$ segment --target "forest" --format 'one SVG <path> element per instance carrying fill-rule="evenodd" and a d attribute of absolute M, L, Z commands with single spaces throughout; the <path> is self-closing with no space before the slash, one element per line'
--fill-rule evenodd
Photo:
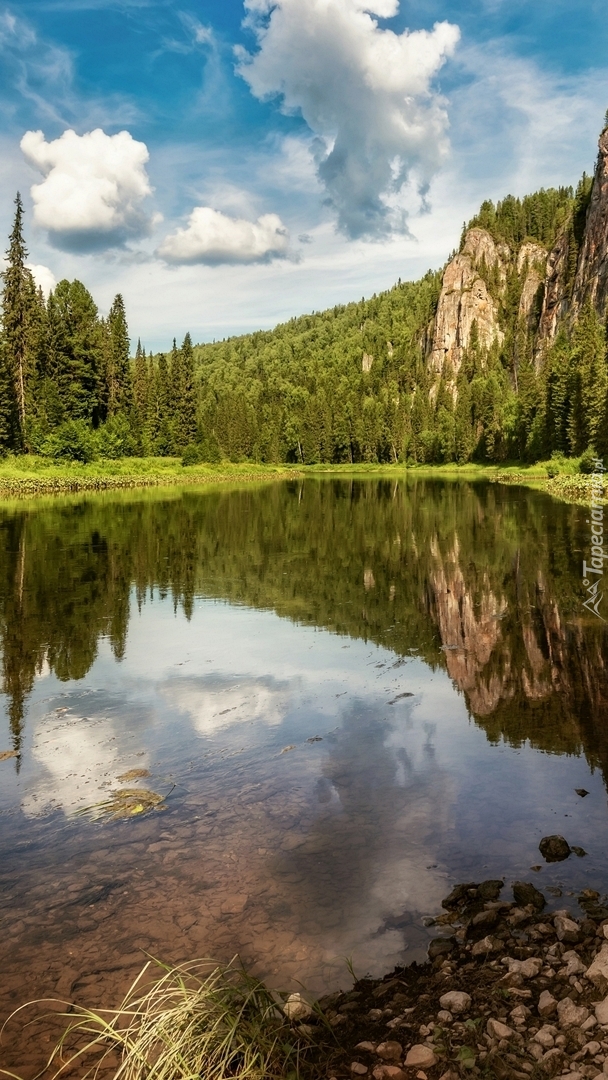
<path fill-rule="evenodd" d="M 462 232 L 478 224 L 510 248 L 511 255 L 504 284 L 486 266 L 480 270 L 498 305 L 503 342 L 482 350 L 474 330 L 459 375 L 444 370 L 439 379 L 429 370 L 427 359 L 443 273 L 430 271 L 418 282 L 398 282 L 391 290 L 360 301 L 301 316 L 273 329 L 194 346 L 189 333 L 167 353 L 148 355 L 139 342 L 132 356 L 123 297 L 117 295 L 107 316 L 101 316 L 91 294 L 81 282 L 63 280 L 45 300 L 28 269 L 22 203 L 18 195 L 3 277 L 0 352 L 0 454 L 36 454 L 58 460 L 154 456 L 180 456 L 184 463 L 236 461 L 315 463 L 395 462 L 418 463 L 531 461 L 593 454 L 608 457 L 608 373 L 606 325 L 591 305 L 583 310 L 575 325 L 564 325 L 538 364 L 534 327 L 518 315 L 524 277 L 517 269 L 516 251 L 526 239 L 550 248 L 564 231 L 568 238 L 567 289 L 573 281 L 592 184 L 585 175 L 576 188 L 545 189 L 520 199 L 509 196 L 497 205 L 486 201 Z"/>

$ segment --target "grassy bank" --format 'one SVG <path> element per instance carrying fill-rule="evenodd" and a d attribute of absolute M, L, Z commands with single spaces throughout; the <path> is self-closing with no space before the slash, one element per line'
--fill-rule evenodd
<path fill-rule="evenodd" d="M 555 497 L 571 502 L 586 503 L 590 501 L 592 477 L 578 472 L 578 459 L 565 459 L 559 463 L 559 475 L 551 476 L 555 462 L 542 462 L 529 465 L 510 463 L 501 466 L 476 464 L 456 465 L 405 466 L 401 464 L 324 464 L 310 465 L 238 463 L 203 464 L 184 466 L 178 458 L 159 457 L 110 460 L 100 459 L 87 464 L 76 462 L 57 463 L 47 458 L 25 455 L 0 459 L 0 498 L 4 499 L 94 491 L 116 491 L 128 489 L 234 482 L 247 482 L 307 476 L 353 478 L 407 478 L 483 481 L 523 486 L 548 492 Z M 604 498 L 608 503 L 608 473 L 604 483 Z"/>
<path fill-rule="evenodd" d="M 117 460 L 99 460 L 86 464 L 75 462 L 56 463 L 48 459 L 31 455 L 8 457 L 0 463 L 0 498 L 46 494 L 62 494 L 81 491 L 98 491 L 173 485 L 237 482 L 281 478 L 299 473 L 295 467 L 287 465 L 262 465 L 253 463 L 235 464 L 226 462 L 218 465 L 205 464 L 183 466 L 178 458 L 125 458 Z"/>

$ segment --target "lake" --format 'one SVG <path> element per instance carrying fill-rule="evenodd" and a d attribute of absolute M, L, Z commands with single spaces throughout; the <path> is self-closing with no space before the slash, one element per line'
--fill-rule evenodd
<path fill-rule="evenodd" d="M 0 753 L 13 752 L 0 763 L 0 1020 L 27 999 L 57 994 L 95 1005 L 117 1003 L 148 953 L 165 961 L 238 955 L 273 986 L 317 992 L 350 985 L 347 960 L 358 974 L 380 975 L 397 964 L 423 958 L 435 929 L 424 924 L 456 881 L 496 878 L 533 880 L 554 907 L 570 905 L 583 887 L 607 888 L 608 650 L 606 624 L 583 608 L 582 561 L 589 546 L 589 511 L 522 488 L 415 478 L 407 480 L 307 479 L 237 487 L 163 489 L 0 505 Z M 1 1064 L 34 1069 L 51 1038 L 50 1028 L 26 1048 L 11 1023 L 0 1048 Z M 538 853 L 540 838 L 558 832 L 588 854 L 549 866 Z"/>

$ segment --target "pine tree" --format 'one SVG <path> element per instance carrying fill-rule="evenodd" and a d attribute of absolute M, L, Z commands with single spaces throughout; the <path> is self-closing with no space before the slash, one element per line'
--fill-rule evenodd
<path fill-rule="evenodd" d="M 25 265 L 28 255 L 23 235 L 23 203 L 18 192 L 15 201 L 15 216 L 6 257 L 8 266 L 2 274 L 4 282 L 2 297 L 2 321 L 4 356 L 4 363 L 8 370 L 9 382 L 3 389 L 4 395 L 9 395 L 9 399 L 0 406 L 3 417 L 4 436 L 14 449 L 23 448 L 28 449 L 28 422 L 30 418 L 28 409 L 29 385 L 35 360 L 31 344 L 31 330 L 36 291 L 32 275 Z M 17 430 L 14 425 L 15 412 L 17 419 Z"/>
<path fill-rule="evenodd" d="M 116 294 L 106 324 L 106 372 L 107 394 L 107 415 L 112 416 L 119 412 L 128 412 L 133 404 L 133 394 L 131 370 L 129 357 L 130 351 L 130 342 L 123 298 L 121 294 Z"/>
<path fill-rule="evenodd" d="M 181 433 L 184 445 L 195 442 L 197 437 L 197 421 L 198 395 L 195 377 L 194 354 L 190 333 L 186 333 L 181 349 L 182 387 L 180 407 L 181 421 Z"/>

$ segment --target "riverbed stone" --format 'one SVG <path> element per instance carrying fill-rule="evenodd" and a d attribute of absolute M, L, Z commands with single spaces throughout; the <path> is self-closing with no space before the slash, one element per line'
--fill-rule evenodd
<path fill-rule="evenodd" d="M 430 1068 L 435 1065 L 437 1060 L 433 1050 L 429 1047 L 422 1044 L 416 1044 L 409 1049 L 405 1062 L 405 1066 L 409 1068 Z"/>
<path fill-rule="evenodd" d="M 461 991 L 450 991 L 440 996 L 440 1004 L 443 1009 L 455 1014 L 467 1012 L 470 1008 L 472 1000 L 468 993 Z"/>
<path fill-rule="evenodd" d="M 562 1029 L 566 1029 L 574 1027 L 578 1027 L 586 1020 L 589 1015 L 589 1010 L 583 1006 L 577 1006 L 569 996 L 558 1002 L 557 1009 L 559 1024 Z"/>
<path fill-rule="evenodd" d="M 524 908 L 530 905 L 537 911 L 542 910 L 546 903 L 544 895 L 531 883 L 518 881 L 513 884 L 513 892 L 514 898 L 517 904 Z"/>
<path fill-rule="evenodd" d="M 313 1011 L 310 1005 L 304 1000 L 299 992 L 290 994 L 283 1007 L 283 1011 L 289 1020 L 294 1021 L 306 1020 L 311 1016 Z"/>
<path fill-rule="evenodd" d="M 568 858 L 571 852 L 570 846 L 563 836 L 556 834 L 541 838 L 539 849 L 545 861 L 550 862 L 562 861 Z"/>
<path fill-rule="evenodd" d="M 485 955 L 496 950 L 498 946 L 491 936 L 487 936 L 474 944 L 471 949 L 471 954 L 475 957 Z"/>
<path fill-rule="evenodd" d="M 580 930 L 578 924 L 570 918 L 564 915 L 556 915 L 554 919 L 554 926 L 558 940 L 570 943 L 575 943 L 579 940 L 580 934 Z"/>
<path fill-rule="evenodd" d="M 556 1011 L 557 1005 L 557 1001 L 553 995 L 547 990 L 543 990 L 539 997 L 538 1010 L 539 1015 L 544 1018 L 553 1015 Z"/>
<path fill-rule="evenodd" d="M 383 1064 L 375 1067 L 372 1074 L 375 1080 L 407 1080 L 407 1074 L 399 1066 Z"/>
<path fill-rule="evenodd" d="M 586 972 L 586 976 L 600 992 L 605 994 L 608 990 L 608 943 L 603 945 Z"/>
<path fill-rule="evenodd" d="M 381 1043 L 376 1047 L 376 1054 L 385 1061 L 395 1061 L 400 1059 L 402 1055 L 402 1045 L 396 1041 L 389 1040 Z"/>

